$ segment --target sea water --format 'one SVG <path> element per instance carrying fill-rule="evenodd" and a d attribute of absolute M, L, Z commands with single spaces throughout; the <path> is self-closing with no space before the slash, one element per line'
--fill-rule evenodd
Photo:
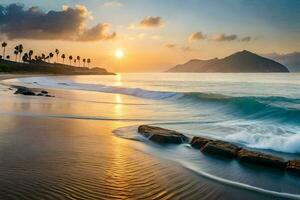
<path fill-rule="evenodd" d="M 100 120 L 128 120 L 136 122 L 136 126 L 120 127 L 114 131 L 114 135 L 128 139 L 137 140 L 137 147 L 147 152 L 176 162 L 204 176 L 229 184 L 233 183 L 243 187 L 286 195 L 300 194 L 300 178 L 295 176 L 274 170 L 251 166 L 244 166 L 236 161 L 204 156 L 198 151 L 193 149 L 188 145 L 170 146 L 162 147 L 148 141 L 136 132 L 137 126 L 144 123 L 176 130 L 190 136 L 204 136 L 229 141 L 251 149 L 262 151 L 281 156 L 287 159 L 300 159 L 300 74 L 295 73 L 285 74 L 256 74 L 188 73 L 129 73 L 112 76 L 58 76 L 25 78 L 6 81 L 6 83 L 24 86 L 78 91 L 82 90 L 92 92 L 115 95 L 113 99 L 107 100 L 91 95 L 77 97 L 79 101 L 97 102 L 101 104 L 117 104 L 119 112 L 114 114 L 108 113 L 99 113 L 101 119 L 97 114 L 85 114 L 67 117 L 95 119 Z"/>

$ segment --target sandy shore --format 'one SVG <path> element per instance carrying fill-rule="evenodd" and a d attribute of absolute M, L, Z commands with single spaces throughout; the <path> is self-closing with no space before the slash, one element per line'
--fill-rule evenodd
<path fill-rule="evenodd" d="M 242 199 L 272 199 L 272 197 L 222 184 L 200 176 L 171 161 L 167 161 L 142 152 L 135 147 L 140 144 L 134 141 L 126 140 L 113 135 L 112 131 L 119 127 L 133 125 L 133 122 L 102 120 L 67 119 L 63 116 L 74 114 L 78 115 L 87 109 L 84 103 L 52 98 L 16 96 L 2 90 L 0 102 L 0 191 L 1 199 Z M 88 110 L 111 113 L 114 108 L 106 105 L 93 104 Z M 26 77 L 31 75 L 0 75 L 0 80 L 12 78 Z M 58 98 L 63 95 L 70 97 L 80 93 L 65 92 L 57 91 Z"/>
<path fill-rule="evenodd" d="M 10 79 L 17 78 L 34 77 L 32 76 L 43 76 L 42 74 L 38 75 L 34 74 L 36 75 L 32 74 L 34 75 L 26 74 L 0 74 L 0 80 Z"/>

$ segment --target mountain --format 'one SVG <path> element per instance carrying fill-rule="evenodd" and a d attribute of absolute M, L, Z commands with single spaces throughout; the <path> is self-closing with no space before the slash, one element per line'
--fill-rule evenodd
<path fill-rule="evenodd" d="M 275 53 L 263 55 L 266 57 L 274 60 L 278 62 L 283 64 L 288 67 L 288 69 L 292 72 L 300 72 L 300 52 L 295 52 L 286 54 L 281 54 Z"/>
<path fill-rule="evenodd" d="M 227 57 L 220 59 L 217 58 L 209 60 L 191 60 L 184 64 L 176 66 L 166 71 L 169 72 L 206 72 L 211 73 L 215 72 L 230 73 L 255 73 L 255 72 L 259 73 L 280 72 L 289 72 L 288 68 L 281 64 L 275 61 L 258 55 L 245 50 L 240 52 L 235 53 Z"/>

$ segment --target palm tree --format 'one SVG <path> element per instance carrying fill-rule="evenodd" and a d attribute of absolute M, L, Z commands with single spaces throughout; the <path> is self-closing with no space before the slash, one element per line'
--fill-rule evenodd
<path fill-rule="evenodd" d="M 19 50 L 15 50 L 14 52 L 15 56 L 15 60 L 17 63 L 17 57 L 19 52 L 17 51 Z"/>
<path fill-rule="evenodd" d="M 71 61 L 73 60 L 73 56 L 71 55 L 69 56 L 70 64 L 71 66 Z"/>
<path fill-rule="evenodd" d="M 8 60 L 10 60 L 10 55 L 7 55 L 6 58 Z"/>
<path fill-rule="evenodd" d="M 61 57 L 63 60 L 63 65 L 64 63 L 64 59 L 66 58 L 65 54 L 62 54 Z"/>
<path fill-rule="evenodd" d="M 33 53 L 33 50 L 29 50 L 28 54 L 29 60 L 30 61 L 31 61 Z"/>
<path fill-rule="evenodd" d="M 56 56 L 57 58 L 57 63 L 58 61 L 58 57 L 59 53 L 60 53 L 58 49 L 55 49 Z"/>
<path fill-rule="evenodd" d="M 77 59 L 79 63 L 79 68 L 80 66 L 80 56 L 77 56 Z"/>
<path fill-rule="evenodd" d="M 41 58 L 44 62 L 46 58 L 46 57 L 44 53 L 43 52 Z"/>
<path fill-rule="evenodd" d="M 89 57 L 87 60 L 88 66 L 89 67 L 90 62 L 91 64 L 91 59 Z"/>
<path fill-rule="evenodd" d="M 76 61 L 78 60 L 74 59 L 74 64 L 76 67 Z"/>
<path fill-rule="evenodd" d="M 51 51 L 49 54 L 49 61 L 51 64 L 51 59 L 54 55 Z"/>
<path fill-rule="evenodd" d="M 17 47 L 20 47 L 18 49 L 20 56 L 19 54 L 19 58 L 21 61 L 21 57 L 23 52 L 23 45 L 21 44 Z"/>
<path fill-rule="evenodd" d="M 26 53 L 25 52 L 22 58 L 22 61 L 25 62 L 27 62 L 29 57 L 30 56 Z"/>
<path fill-rule="evenodd" d="M 7 45 L 7 43 L 5 42 L 2 43 L 3 53 L 3 60 L 5 57 L 5 49 Z"/>
<path fill-rule="evenodd" d="M 84 63 L 83 66 L 84 68 L 85 66 L 86 59 L 84 57 L 83 62 Z"/>

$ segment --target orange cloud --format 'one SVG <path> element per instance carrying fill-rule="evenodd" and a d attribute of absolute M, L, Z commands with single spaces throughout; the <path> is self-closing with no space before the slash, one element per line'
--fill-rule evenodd
<path fill-rule="evenodd" d="M 189 41 L 193 42 L 191 41 L 197 41 L 205 39 L 207 37 L 201 32 L 195 32 L 194 34 L 193 32 L 189 38 Z"/>

